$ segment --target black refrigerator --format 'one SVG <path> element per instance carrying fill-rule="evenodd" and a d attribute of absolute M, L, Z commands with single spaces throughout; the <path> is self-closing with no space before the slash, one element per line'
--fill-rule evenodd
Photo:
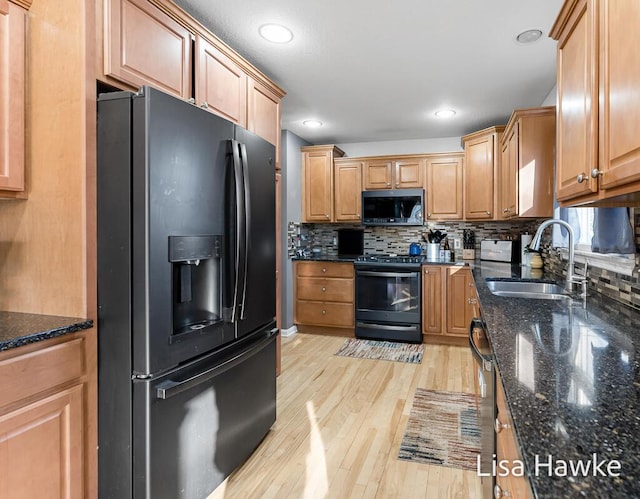
<path fill-rule="evenodd" d="M 98 99 L 97 233 L 98 239 L 98 457 L 100 498 L 199 499 L 206 496 L 255 450 L 276 419 L 275 235 L 275 147 L 231 122 L 148 86 L 136 93 L 120 92 L 101 94 Z"/>

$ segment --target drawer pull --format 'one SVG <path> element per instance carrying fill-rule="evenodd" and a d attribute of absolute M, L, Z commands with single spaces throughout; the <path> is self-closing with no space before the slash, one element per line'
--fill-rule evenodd
<path fill-rule="evenodd" d="M 327 269 L 326 271 L 326 268 L 322 268 L 322 272 L 325 273 L 326 273 Z"/>
<path fill-rule="evenodd" d="M 504 423 L 500 422 L 499 418 L 495 417 L 494 428 L 496 434 L 497 434 L 504 430 L 506 430 L 511 426 L 507 423 Z"/>
<path fill-rule="evenodd" d="M 326 310 L 323 309 L 322 311 L 322 315 L 326 315 Z"/>
<path fill-rule="evenodd" d="M 322 287 L 322 292 L 326 292 L 326 287 Z"/>

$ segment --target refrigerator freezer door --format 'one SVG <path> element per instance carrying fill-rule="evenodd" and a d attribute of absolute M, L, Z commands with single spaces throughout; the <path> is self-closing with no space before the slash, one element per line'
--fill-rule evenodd
<path fill-rule="evenodd" d="M 173 499 L 206 498 L 236 467 L 246 460 L 264 437 L 276 418 L 275 343 L 277 331 L 265 330 L 249 337 L 243 342 L 225 347 L 218 353 L 152 381 L 133 381 L 133 420 L 134 498 Z"/>
<path fill-rule="evenodd" d="M 260 328 L 273 321 L 275 317 L 275 150 L 274 146 L 251 132 L 236 126 L 235 131 L 235 139 L 240 145 L 240 153 L 245 182 L 245 196 L 247 208 L 246 217 L 246 271 L 241 288 L 240 312 L 237 324 L 237 337 L 242 337 Z"/>

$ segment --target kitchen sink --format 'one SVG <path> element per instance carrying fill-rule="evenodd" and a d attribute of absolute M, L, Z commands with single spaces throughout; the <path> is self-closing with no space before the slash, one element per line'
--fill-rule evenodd
<path fill-rule="evenodd" d="M 488 289 L 495 295 L 506 297 L 555 300 L 571 300 L 570 296 L 564 293 L 564 287 L 553 283 L 538 282 L 532 281 L 513 281 L 491 280 L 487 282 Z"/>

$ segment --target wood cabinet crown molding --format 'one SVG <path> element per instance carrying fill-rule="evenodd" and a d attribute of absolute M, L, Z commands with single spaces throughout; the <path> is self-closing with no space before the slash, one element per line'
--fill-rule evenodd
<path fill-rule="evenodd" d="M 507 137 L 520 118 L 527 117 L 542 116 L 555 115 L 556 110 L 556 106 L 543 106 L 545 107 L 523 108 L 514 110 L 504 130 L 501 140 L 501 144 L 505 144 L 508 139 Z"/>
<path fill-rule="evenodd" d="M 276 84 L 268 78 L 257 68 L 238 54 L 235 50 L 218 37 L 207 27 L 182 9 L 174 3 L 168 0 L 146 0 L 161 10 L 193 33 L 201 36 L 235 62 L 247 75 L 263 84 L 280 98 L 285 96 L 286 92 Z"/>
<path fill-rule="evenodd" d="M 564 3 L 549 33 L 549 37 L 557 41 L 562 31 L 564 30 L 571 17 L 574 13 L 583 0 L 568 0 L 564 2 Z"/>
<path fill-rule="evenodd" d="M 8 0 L 8 1 L 13 3 L 26 9 L 27 10 L 29 10 L 32 4 L 32 0 Z"/>
<path fill-rule="evenodd" d="M 500 125 L 496 126 L 488 127 L 484 129 L 476 131 L 461 137 L 461 146 L 464 148 L 465 143 L 467 142 L 483 136 L 489 134 L 495 133 L 496 134 L 501 134 L 505 131 L 506 125 Z"/>

